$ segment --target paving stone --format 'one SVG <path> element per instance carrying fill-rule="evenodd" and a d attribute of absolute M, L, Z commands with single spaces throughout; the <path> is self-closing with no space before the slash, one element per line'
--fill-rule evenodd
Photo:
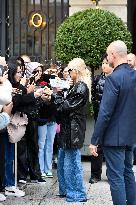
<path fill-rule="evenodd" d="M 22 190 L 25 190 L 27 196 L 19 198 L 13 197 L 7 197 L 7 201 L 0 203 L 0 205 L 71 205 L 99 205 L 111 205 L 113 204 L 111 198 L 109 185 L 106 176 L 106 169 L 105 164 L 103 164 L 103 168 L 102 179 L 100 182 L 93 184 L 88 183 L 90 176 L 90 162 L 85 162 L 83 163 L 84 171 L 84 179 L 87 192 L 89 200 L 85 203 L 69 203 L 64 200 L 66 199 L 63 199 L 59 198 L 58 193 L 58 186 L 56 174 L 56 170 L 54 170 L 54 178 L 49 179 L 47 178 L 45 184 L 38 184 L 30 183 L 24 186 L 22 186 Z M 134 172 L 136 176 L 136 166 L 134 166 Z"/>

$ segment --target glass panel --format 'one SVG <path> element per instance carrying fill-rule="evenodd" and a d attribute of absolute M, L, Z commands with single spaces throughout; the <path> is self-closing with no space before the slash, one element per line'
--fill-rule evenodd
<path fill-rule="evenodd" d="M 20 30 L 19 31 L 20 25 L 19 19 L 20 15 L 19 5 L 20 1 L 15 1 L 14 8 L 14 18 L 13 16 L 14 20 L 14 23 L 15 21 L 14 26 L 14 30 L 13 28 L 14 32 L 13 30 L 14 34 L 14 55 L 18 56 L 19 54 L 19 45 L 20 41 L 19 43 L 21 33 L 19 32 Z"/>
<path fill-rule="evenodd" d="M 56 26 L 57 28 L 60 24 L 61 20 L 61 0 L 56 0 Z"/>
<path fill-rule="evenodd" d="M 21 0 L 21 53 L 24 54 L 26 53 L 26 44 L 27 38 L 26 40 L 27 37 L 27 33 L 26 35 L 27 31 L 26 33 L 27 29 L 27 17 L 26 19 L 27 11 L 27 1 L 25 0 Z"/>
<path fill-rule="evenodd" d="M 64 13 L 64 18 L 67 18 L 69 14 L 69 1 L 67 0 L 62 0 L 64 1 L 63 5 Z"/>

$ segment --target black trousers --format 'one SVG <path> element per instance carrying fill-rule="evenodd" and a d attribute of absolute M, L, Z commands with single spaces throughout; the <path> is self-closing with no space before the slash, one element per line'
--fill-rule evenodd
<path fill-rule="evenodd" d="M 91 156 L 91 177 L 99 179 L 101 179 L 102 169 L 103 155 L 103 150 L 101 146 L 99 146 L 98 149 L 98 157 Z"/>
<path fill-rule="evenodd" d="M 4 182 L 5 168 L 5 146 L 4 139 L 5 141 L 4 137 L 1 132 L 3 131 L 0 131 L 0 192 L 3 188 L 3 183 L 4 185 L 3 181 Z"/>
<path fill-rule="evenodd" d="M 40 168 L 39 164 L 38 153 L 39 150 L 38 145 L 37 123 L 30 119 L 29 120 L 25 135 L 18 144 L 18 159 L 18 179 L 26 179 L 29 173 L 30 177 L 30 179 L 39 179 L 41 176 Z"/>

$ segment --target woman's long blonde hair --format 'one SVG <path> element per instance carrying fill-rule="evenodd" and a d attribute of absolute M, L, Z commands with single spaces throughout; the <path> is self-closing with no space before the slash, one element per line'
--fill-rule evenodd
<path fill-rule="evenodd" d="M 76 81 L 76 82 L 81 81 L 82 81 L 86 84 L 89 89 L 89 102 L 91 102 L 91 73 L 88 69 L 83 59 L 79 58 L 75 58 L 69 62 L 68 67 L 70 69 L 74 69 L 78 71 L 78 75 Z"/>

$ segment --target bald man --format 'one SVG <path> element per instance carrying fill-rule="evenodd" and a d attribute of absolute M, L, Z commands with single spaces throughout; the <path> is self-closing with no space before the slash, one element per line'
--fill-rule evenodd
<path fill-rule="evenodd" d="M 114 68 L 114 72 L 106 78 L 104 90 L 99 112 L 94 131 L 91 141 L 90 148 L 92 155 L 98 157 L 97 150 L 97 146 L 102 144 L 106 162 L 107 170 L 107 175 L 110 186 L 111 193 L 113 202 L 114 205 L 136 205 L 136 186 L 134 174 L 132 168 L 132 158 L 133 154 L 132 147 L 136 142 L 136 71 L 130 67 L 127 63 L 127 48 L 124 42 L 119 40 L 113 42 L 108 46 L 107 51 L 108 57 L 107 55 L 108 61 Z"/>
<path fill-rule="evenodd" d="M 127 62 L 130 66 L 131 67 L 135 69 L 136 71 L 136 58 L 135 54 L 131 53 L 130 52 L 127 56 Z"/>

